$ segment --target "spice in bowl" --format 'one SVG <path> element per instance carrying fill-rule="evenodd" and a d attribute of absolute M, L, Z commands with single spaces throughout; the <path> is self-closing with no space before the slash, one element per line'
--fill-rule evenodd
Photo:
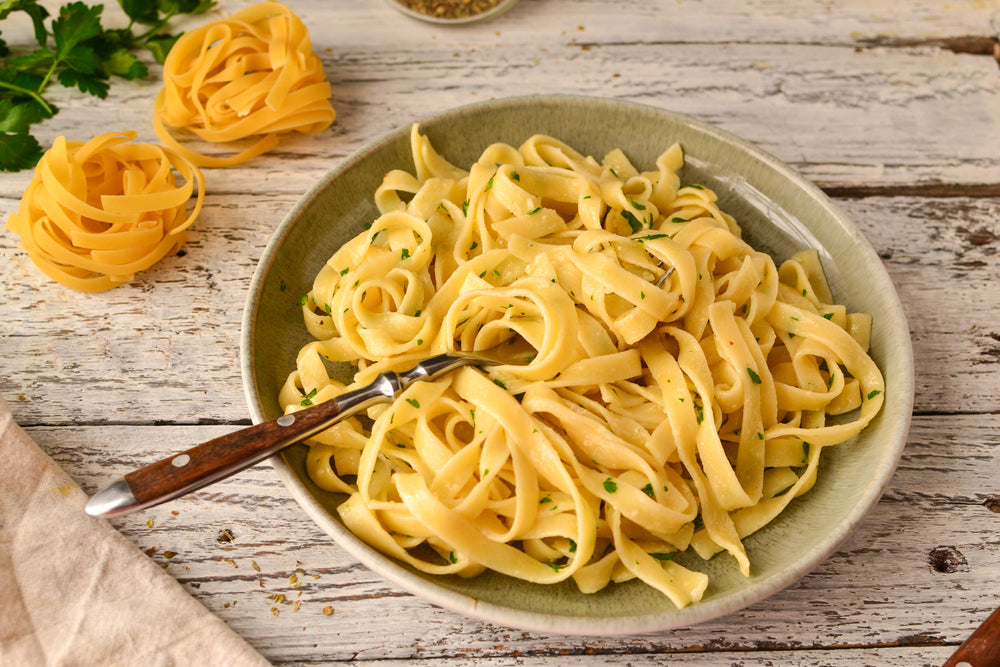
<path fill-rule="evenodd" d="M 389 0 L 392 5 L 404 13 L 414 18 L 437 23 L 469 23 L 497 16 L 516 3 L 516 0 Z"/>

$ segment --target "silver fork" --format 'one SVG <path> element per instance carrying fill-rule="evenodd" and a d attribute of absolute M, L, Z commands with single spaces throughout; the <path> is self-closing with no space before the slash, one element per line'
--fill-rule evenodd
<path fill-rule="evenodd" d="M 399 373 L 391 371 L 381 373 L 368 385 L 345 393 L 335 398 L 312 406 L 214 439 L 129 473 L 98 492 L 86 504 L 87 515 L 102 517 L 121 515 L 155 506 L 220 481 L 324 430 L 341 420 L 378 403 L 390 402 L 413 382 L 434 380 L 462 366 L 471 365 L 485 366 L 511 362 L 487 351 L 480 353 L 456 353 L 440 355 L 421 361 L 409 370 Z"/>

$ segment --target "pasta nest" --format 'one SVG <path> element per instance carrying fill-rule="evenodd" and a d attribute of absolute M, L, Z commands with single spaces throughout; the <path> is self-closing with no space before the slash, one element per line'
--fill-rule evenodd
<path fill-rule="evenodd" d="M 295 131 L 313 135 L 331 126 L 336 114 L 329 99 L 332 93 L 319 57 L 314 54 L 307 28 L 293 12 L 279 2 L 263 2 L 241 11 L 228 18 L 208 23 L 181 36 L 172 48 L 164 64 L 164 86 L 155 99 L 154 127 L 162 142 L 200 166 L 229 166 L 243 162 L 276 147 L 279 134 Z M 167 127 L 188 129 L 206 142 L 226 143 L 257 136 L 257 140 L 249 148 L 225 158 L 207 156 L 184 148 L 170 133 Z"/>
<path fill-rule="evenodd" d="M 137 137 L 135 131 L 103 133 L 84 143 L 59 137 L 41 158 L 16 212 L 9 217 L 6 227 L 21 237 L 21 243 L 35 265 L 52 279 L 71 289 L 88 292 L 103 291 L 132 280 L 137 272 L 147 269 L 168 254 L 177 251 L 187 239 L 187 230 L 201 211 L 204 195 L 204 178 L 198 167 L 169 149 L 149 144 L 128 144 Z M 186 206 L 198 183 L 196 203 L 189 215 Z M 185 180 L 178 186 L 175 171 Z"/>

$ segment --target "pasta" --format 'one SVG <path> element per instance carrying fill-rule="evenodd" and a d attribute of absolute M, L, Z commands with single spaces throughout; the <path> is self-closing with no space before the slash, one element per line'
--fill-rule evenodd
<path fill-rule="evenodd" d="M 325 77 L 320 59 L 313 51 L 308 31 L 299 18 L 285 6 L 276 2 L 263 2 L 238 12 L 228 18 L 208 23 L 181 36 L 171 49 L 164 64 L 164 85 L 154 101 L 154 127 L 162 142 L 200 166 L 220 167 L 238 164 L 274 148 L 278 143 L 278 135 L 293 131 L 309 134 L 318 133 L 330 126 L 336 117 L 330 101 L 331 89 Z M 185 148 L 171 134 L 169 128 L 186 128 L 207 142 L 227 143 L 253 137 L 255 142 L 247 148 L 227 157 L 213 157 Z"/>
<path fill-rule="evenodd" d="M 137 272 L 147 269 L 168 254 L 177 251 L 187 239 L 187 230 L 200 212 L 204 196 L 204 179 L 199 169 L 174 152 L 156 145 L 127 143 L 136 138 L 136 132 L 112 132 L 96 136 L 86 143 L 58 138 L 40 160 L 16 212 L 10 215 L 6 227 L 20 236 L 22 244 L 33 263 L 49 277 L 67 287 L 86 292 L 102 291 L 132 280 Z M 198 184 L 194 207 L 188 215 L 187 204 Z M 180 186 L 176 184 L 175 172 L 185 180 Z"/>
<path fill-rule="evenodd" d="M 715 193 L 700 185 L 680 185 L 683 152 L 677 144 L 662 153 L 652 171 L 641 172 L 616 148 L 599 163 L 557 139 L 537 134 L 519 147 L 491 144 L 467 172 L 446 161 L 414 125 L 411 138 L 415 172 L 390 171 L 374 194 L 380 215 L 368 229 L 341 247 L 319 272 L 301 310 L 313 340 L 303 347 L 278 399 L 287 413 L 336 396 L 388 369 L 404 370 L 421 358 L 448 351 L 505 350 L 509 364 L 482 368 L 466 367 L 442 379 L 411 384 L 393 404 L 371 408 L 366 418 L 351 418 L 309 440 L 308 474 L 321 488 L 349 496 L 337 509 L 348 528 L 381 551 L 426 573 L 473 576 L 487 569 L 543 585 L 572 579 L 585 594 L 635 577 L 662 592 L 679 608 L 702 599 L 709 577 L 674 560 L 684 550 L 706 559 L 727 551 L 745 576 L 751 567 L 742 539 L 768 523 L 814 483 L 822 450 L 859 434 L 883 405 L 883 375 L 866 351 L 871 319 L 834 304 L 815 251 L 801 253 L 779 265 L 744 242 L 736 221 L 717 206 Z M 332 378 L 328 362 L 350 362 L 358 369 L 349 387 Z"/>

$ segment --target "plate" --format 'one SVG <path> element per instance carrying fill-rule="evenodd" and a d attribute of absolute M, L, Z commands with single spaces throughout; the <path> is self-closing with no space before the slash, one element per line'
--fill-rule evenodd
<path fill-rule="evenodd" d="M 774 522 L 744 540 L 753 572 L 745 579 L 727 554 L 697 566 L 712 578 L 703 600 L 678 611 L 665 596 L 639 581 L 613 585 L 594 595 L 581 594 L 572 582 L 551 586 L 532 584 L 488 572 L 476 578 L 434 577 L 413 570 L 368 547 L 345 528 L 334 509 L 343 498 L 317 488 L 304 471 L 305 445 L 294 446 L 271 460 L 279 476 L 308 515 L 343 548 L 381 576 L 439 606 L 502 625 L 537 631 L 603 636 L 637 634 L 684 627 L 725 615 L 767 598 L 795 582 L 836 551 L 878 501 L 897 464 L 907 437 L 913 397 L 913 360 L 907 324 L 895 290 L 877 254 L 849 218 L 817 188 L 779 160 L 739 138 L 694 119 L 650 106 L 616 100 L 571 96 L 532 96 L 496 100 L 458 108 L 418 122 L 437 150 L 456 165 L 470 165 L 487 145 L 499 140 L 516 146 L 535 132 L 555 136 L 585 154 L 600 157 L 614 147 L 622 148 L 640 169 L 651 168 L 658 154 L 676 141 L 684 147 L 687 163 L 680 174 L 684 183 L 701 183 L 717 191 L 722 209 L 737 217 L 747 240 L 779 261 L 804 248 L 818 248 L 836 301 L 852 311 L 873 313 L 872 355 L 887 380 L 886 400 L 880 414 L 857 439 L 824 450 L 820 479 L 811 491 L 795 501 Z M 241 361 L 245 392 L 254 423 L 279 416 L 278 392 L 307 336 L 297 299 L 308 292 L 318 270 L 342 243 L 354 236 L 379 214 L 371 199 L 385 172 L 396 167 L 412 170 L 408 124 L 374 142 L 339 165 L 310 190 L 279 225 L 262 256 L 252 280 L 243 319 Z"/>

